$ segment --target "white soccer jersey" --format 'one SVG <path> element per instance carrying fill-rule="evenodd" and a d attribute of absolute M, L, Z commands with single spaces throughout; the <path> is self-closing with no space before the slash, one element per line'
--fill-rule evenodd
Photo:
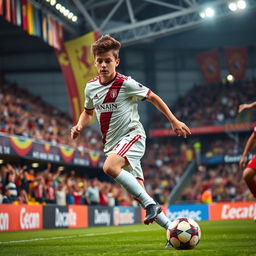
<path fill-rule="evenodd" d="M 107 153 L 112 150 L 123 137 L 127 135 L 130 131 L 135 130 L 139 132 L 137 133 L 145 137 L 145 132 L 142 125 L 139 120 L 138 108 L 138 100 L 143 100 L 147 98 L 151 90 L 137 82 L 130 77 L 127 77 L 117 73 L 113 80 L 105 84 L 101 83 L 99 76 L 87 83 L 85 91 L 85 109 L 95 109 L 98 122 L 99 122 L 102 134 L 102 140 L 104 144 L 104 152 Z"/>

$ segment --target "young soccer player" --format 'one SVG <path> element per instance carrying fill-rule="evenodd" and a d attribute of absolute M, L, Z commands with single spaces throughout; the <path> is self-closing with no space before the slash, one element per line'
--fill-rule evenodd
<path fill-rule="evenodd" d="M 245 167 L 247 153 L 248 154 L 250 152 L 256 143 L 256 127 L 254 127 L 254 130 L 248 140 L 246 144 L 239 164 L 242 171 L 243 169 L 243 178 L 254 197 L 256 198 L 256 183 L 255 179 L 256 173 L 256 155 L 252 158 L 246 166 Z M 250 104 L 241 104 L 239 107 L 238 111 L 239 113 L 246 109 L 248 109 L 256 106 L 256 102 L 254 102 Z"/>
<path fill-rule="evenodd" d="M 74 139 L 78 137 L 81 131 L 92 119 L 94 110 L 102 132 L 102 139 L 104 146 L 104 151 L 107 156 L 103 168 L 104 172 L 125 188 L 135 199 L 137 199 L 146 210 L 145 224 L 149 224 L 156 220 L 158 224 L 167 229 L 171 222 L 162 212 L 161 206 L 154 201 L 146 192 L 143 183 L 144 179 L 140 161 L 145 152 L 145 142 L 146 136 L 142 125 L 139 120 L 139 116 L 137 108 L 137 100 L 145 100 L 150 102 L 166 116 L 170 123 L 172 128 L 178 136 L 185 137 L 191 133 L 189 129 L 184 123 L 177 120 L 164 102 L 154 93 L 151 90 L 137 82 L 130 77 L 127 77 L 116 72 L 120 60 L 118 56 L 121 45 L 118 41 L 106 34 L 96 41 L 92 46 L 92 50 L 98 75 L 96 78 L 87 83 L 85 91 L 85 109 L 81 114 L 78 122 L 71 130 L 71 137 Z"/>

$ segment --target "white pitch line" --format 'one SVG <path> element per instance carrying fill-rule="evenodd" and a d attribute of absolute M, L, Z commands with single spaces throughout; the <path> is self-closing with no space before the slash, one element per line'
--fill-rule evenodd
<path fill-rule="evenodd" d="M 39 241 L 56 240 L 60 239 L 75 238 L 84 237 L 97 236 L 108 235 L 120 233 L 135 232 L 143 232 L 148 230 L 150 229 L 145 229 L 141 230 L 142 229 L 138 230 L 122 231 L 111 232 L 99 233 L 93 233 L 85 234 L 70 236 L 51 237 L 47 238 L 35 238 L 26 240 L 22 240 L 6 241 L 0 242 L 0 244 L 8 244 L 19 243 L 34 242 Z"/>

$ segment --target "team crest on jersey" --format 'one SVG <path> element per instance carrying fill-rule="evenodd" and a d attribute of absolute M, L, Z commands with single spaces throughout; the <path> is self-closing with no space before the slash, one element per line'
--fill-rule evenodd
<path fill-rule="evenodd" d="M 118 94 L 117 89 L 111 89 L 110 93 L 110 97 L 113 99 L 117 97 L 117 92 Z"/>

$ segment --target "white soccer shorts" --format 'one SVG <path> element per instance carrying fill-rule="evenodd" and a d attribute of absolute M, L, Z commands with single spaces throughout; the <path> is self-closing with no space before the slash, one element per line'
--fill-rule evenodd
<path fill-rule="evenodd" d="M 127 159 L 130 165 L 122 169 L 124 169 L 128 171 L 136 178 L 138 178 L 144 181 L 144 177 L 143 172 L 141 166 L 141 161 L 140 161 L 143 156 L 145 152 L 145 140 L 146 140 L 145 136 L 137 133 L 136 130 L 131 132 L 121 139 L 118 144 L 114 147 L 115 148 L 106 155 L 113 154 L 113 153 L 123 157 Z"/>

